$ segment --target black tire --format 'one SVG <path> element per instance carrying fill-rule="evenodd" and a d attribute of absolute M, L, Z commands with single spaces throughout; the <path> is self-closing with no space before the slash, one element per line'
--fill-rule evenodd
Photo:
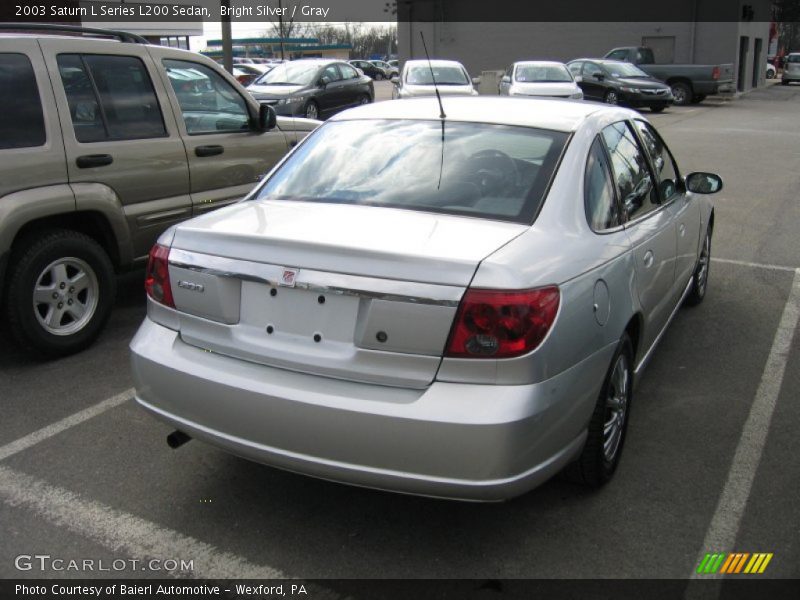
<path fill-rule="evenodd" d="M 785 80 L 782 80 L 781 82 L 781 86 L 782 85 L 786 86 L 789 85 L 789 81 Z"/>
<path fill-rule="evenodd" d="M 303 110 L 303 115 L 305 118 L 316 119 L 320 118 L 319 112 L 319 108 L 316 102 L 310 99 L 306 104 Z"/>
<path fill-rule="evenodd" d="M 372 98 L 367 94 L 363 94 L 358 98 L 357 105 L 364 105 L 368 104 L 372 102 Z"/>
<path fill-rule="evenodd" d="M 608 90 L 605 94 L 603 99 L 604 103 L 615 105 L 619 105 L 619 97 L 618 93 L 614 90 Z"/>
<path fill-rule="evenodd" d="M 692 288 L 685 300 L 685 304 L 689 306 L 694 306 L 698 305 L 704 300 L 708 286 L 708 278 L 710 266 L 711 252 L 711 241 L 712 235 L 710 227 L 706 233 L 696 267 L 692 277 Z"/>
<path fill-rule="evenodd" d="M 698 104 L 702 102 L 707 96 L 704 94 L 695 94 L 692 96 L 691 103 L 694 104 Z"/>
<path fill-rule="evenodd" d="M 660 113 L 664 111 L 666 107 L 662 105 L 658 106 L 651 106 L 650 108 L 651 112 L 656 113 Z"/>
<path fill-rule="evenodd" d="M 383 80 L 385 78 L 383 74 L 381 73 L 376 73 L 375 79 L 379 81 Z"/>
<path fill-rule="evenodd" d="M 111 313 L 115 297 L 116 281 L 113 266 L 106 252 L 95 240 L 81 233 L 69 230 L 49 230 L 22 240 L 13 250 L 7 281 L 5 311 L 11 334 L 20 345 L 28 351 L 43 357 L 65 356 L 85 349 L 97 338 Z M 67 264 L 63 273 L 78 273 L 73 265 L 77 264 L 84 269 L 90 283 L 88 288 L 73 295 L 70 288 L 57 291 L 54 282 L 53 293 L 63 294 L 59 300 L 61 306 L 67 303 L 84 309 L 84 317 L 76 318 L 66 309 L 59 322 L 48 325 L 44 322 L 52 307 L 43 304 L 35 304 L 35 286 L 47 285 L 46 274 L 54 264 Z"/>
<path fill-rule="evenodd" d="M 680 106 L 685 106 L 690 104 L 693 94 L 691 87 L 688 83 L 678 81 L 670 85 L 674 99 L 674 104 Z"/>
<path fill-rule="evenodd" d="M 589 423 L 587 439 L 580 457 L 564 471 L 567 478 L 591 487 L 600 487 L 611 479 L 617 468 L 622 453 L 627 430 L 633 391 L 633 378 L 634 360 L 632 343 L 626 332 L 620 340 L 609 367 Z M 612 453 L 606 452 L 604 428 L 613 420 L 619 425 L 616 441 Z M 624 390 L 618 390 L 615 381 L 619 380 L 616 370 L 621 360 L 624 368 Z M 619 396 L 624 399 L 620 414 L 610 407 L 610 403 Z"/>

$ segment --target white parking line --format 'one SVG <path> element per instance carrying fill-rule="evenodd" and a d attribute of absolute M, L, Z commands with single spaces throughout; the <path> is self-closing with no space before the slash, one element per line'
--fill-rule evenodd
<path fill-rule="evenodd" d="M 134 394 L 134 389 L 130 388 L 82 411 L 73 414 L 5 445 L 0 448 L 0 461 L 31 447 L 68 429 L 84 422 L 110 409 L 120 405 L 132 398 Z"/>
<path fill-rule="evenodd" d="M 738 260 L 718 258 L 712 258 L 711 261 L 720 263 L 736 265 L 762 269 L 792 272 L 796 271 L 796 267 L 751 262 Z"/>
<path fill-rule="evenodd" d="M 0 467 L 0 497 L 11 506 L 27 508 L 51 523 L 88 538 L 113 551 L 124 553 L 143 562 L 147 559 L 181 559 L 194 561 L 194 571 L 179 575 L 203 578 L 284 578 L 283 572 L 268 566 L 256 565 L 236 555 L 219 550 L 204 542 L 94 501 L 85 499 L 67 490 L 53 486 L 27 475 L 5 467 Z"/>
<path fill-rule="evenodd" d="M 733 458 L 726 481 L 695 565 L 699 565 L 706 552 L 733 551 L 746 505 L 763 451 L 772 418 L 781 387 L 794 335 L 800 316 L 800 268 L 798 268 L 775 335 L 757 391 Z M 699 575 L 693 571 L 692 578 L 707 579 L 721 575 Z"/>

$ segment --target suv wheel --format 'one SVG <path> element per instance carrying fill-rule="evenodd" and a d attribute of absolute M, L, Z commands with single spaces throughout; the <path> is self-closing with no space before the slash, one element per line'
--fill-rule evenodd
<path fill-rule="evenodd" d="M 27 241 L 22 247 L 16 249 L 9 273 L 6 312 L 12 335 L 24 347 L 41 355 L 50 357 L 63 356 L 79 351 L 90 345 L 99 334 L 110 314 L 114 299 L 116 282 L 113 267 L 107 254 L 97 242 L 82 233 L 66 230 L 52 230 Z"/>

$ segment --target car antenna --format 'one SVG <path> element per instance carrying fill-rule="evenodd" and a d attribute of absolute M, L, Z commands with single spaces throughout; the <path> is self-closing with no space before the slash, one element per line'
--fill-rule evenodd
<path fill-rule="evenodd" d="M 423 33 L 424 32 L 420 31 L 420 35 L 428 63 L 429 69 L 431 74 L 435 92 L 439 104 L 440 110 L 440 119 L 445 119 L 446 117 L 441 98 L 436 81 L 430 58 L 427 49 Z"/>

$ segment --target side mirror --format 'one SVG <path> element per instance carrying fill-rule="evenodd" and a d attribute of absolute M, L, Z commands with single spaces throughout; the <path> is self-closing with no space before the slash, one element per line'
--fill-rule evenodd
<path fill-rule="evenodd" d="M 511 79 L 509 75 L 503 75 L 501 79 L 501 83 L 510 83 L 511 81 Z"/>
<path fill-rule="evenodd" d="M 694 193 L 707 194 L 712 194 L 720 191 L 723 187 L 723 182 L 720 176 L 712 173 L 704 172 L 693 172 L 686 176 L 685 181 L 687 190 Z"/>
<path fill-rule="evenodd" d="M 577 83 L 581 83 L 583 80 L 582 76 L 580 75 L 575 75 L 574 77 L 574 81 Z"/>
<path fill-rule="evenodd" d="M 258 124 L 257 131 L 262 132 L 270 131 L 276 127 L 277 119 L 275 110 L 271 106 L 264 104 L 260 104 L 258 118 Z"/>
<path fill-rule="evenodd" d="M 605 77 L 603 73 L 595 73 L 591 76 L 597 80 L 599 81 L 603 81 Z"/>

